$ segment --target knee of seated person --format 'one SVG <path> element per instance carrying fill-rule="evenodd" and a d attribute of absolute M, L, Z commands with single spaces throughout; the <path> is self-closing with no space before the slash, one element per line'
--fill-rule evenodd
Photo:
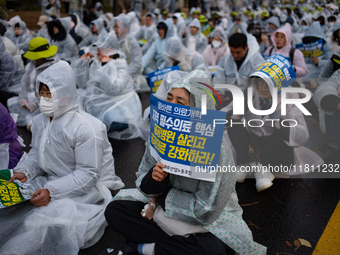
<path fill-rule="evenodd" d="M 117 215 L 117 212 L 121 210 L 121 206 L 119 202 L 120 201 L 113 201 L 111 202 L 107 205 L 107 206 L 105 210 L 105 213 L 104 214 L 107 221 L 108 221 L 108 219 L 112 218 L 113 215 Z"/>

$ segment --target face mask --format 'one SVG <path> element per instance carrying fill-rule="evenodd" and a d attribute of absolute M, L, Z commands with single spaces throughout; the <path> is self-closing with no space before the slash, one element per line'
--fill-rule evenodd
<path fill-rule="evenodd" d="M 51 97 L 47 102 L 46 99 L 43 97 L 41 97 L 39 106 L 40 110 L 44 115 L 48 117 L 53 117 L 54 115 L 53 100 Z"/>
<path fill-rule="evenodd" d="M 213 48 L 219 48 L 220 47 L 222 43 L 220 41 L 214 40 L 213 39 L 212 44 Z"/>
<path fill-rule="evenodd" d="M 307 31 L 308 30 L 308 26 L 302 25 L 301 27 L 303 31 Z"/>

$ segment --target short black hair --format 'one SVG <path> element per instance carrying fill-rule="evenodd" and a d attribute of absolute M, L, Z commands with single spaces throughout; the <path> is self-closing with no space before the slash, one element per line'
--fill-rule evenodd
<path fill-rule="evenodd" d="M 20 28 L 20 24 L 18 23 L 16 23 L 14 27 L 17 28 L 17 27 Z"/>
<path fill-rule="evenodd" d="M 229 47 L 237 48 L 242 47 L 244 50 L 247 46 L 247 36 L 245 34 L 241 33 L 234 33 L 229 39 Z"/>
<path fill-rule="evenodd" d="M 147 14 L 146 17 L 152 18 L 152 15 L 151 14 Z"/>
<path fill-rule="evenodd" d="M 336 17 L 335 16 L 331 16 L 329 17 L 328 18 L 328 22 L 335 22 L 336 21 Z"/>
<path fill-rule="evenodd" d="M 323 26 L 324 24 L 325 26 L 325 20 L 324 16 L 321 16 L 317 18 L 317 22 L 318 21 L 321 23 L 319 24 Z"/>

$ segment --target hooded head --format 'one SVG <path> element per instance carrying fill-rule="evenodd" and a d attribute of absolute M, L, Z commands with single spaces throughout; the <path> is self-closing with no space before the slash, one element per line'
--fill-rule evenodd
<path fill-rule="evenodd" d="M 103 19 L 99 18 L 97 19 L 92 21 L 90 25 L 90 28 L 92 32 L 92 27 L 93 25 L 96 26 L 97 32 L 95 33 L 100 34 L 101 32 L 104 28 L 104 23 Z"/>
<path fill-rule="evenodd" d="M 58 63 L 52 65 L 39 74 L 36 80 L 36 92 L 39 92 L 40 83 L 47 85 L 51 93 L 53 101 L 54 119 L 58 118 L 65 113 L 73 109 L 77 109 L 77 95 L 75 79 L 73 71 L 71 67 L 67 62 L 63 61 L 59 61 Z"/>
<path fill-rule="evenodd" d="M 314 21 L 307 31 L 304 37 L 302 39 L 304 44 L 305 43 L 309 43 L 316 41 L 319 39 L 323 39 L 325 44 L 326 40 L 326 39 L 320 24 L 318 21 Z M 313 41 L 312 38 L 315 38 L 315 40 Z"/>
<path fill-rule="evenodd" d="M 95 43 L 95 44 L 102 54 L 108 56 L 112 56 L 112 55 L 116 54 L 119 49 L 119 45 L 118 40 L 114 31 L 112 31 L 109 33 L 104 37 L 103 37 Z"/>
<path fill-rule="evenodd" d="M 53 21 L 50 21 L 48 24 L 48 32 L 51 38 L 56 41 L 63 41 L 67 36 L 71 28 L 71 21 L 72 21 L 71 17 L 67 17 L 63 18 L 59 18 Z"/>
<path fill-rule="evenodd" d="M 17 15 L 13 17 L 8 21 L 8 25 L 11 25 L 9 26 L 14 27 L 15 24 L 21 22 L 22 21 L 20 17 L 20 16 Z"/>
<path fill-rule="evenodd" d="M 185 23 L 185 22 L 181 14 L 182 13 L 175 13 L 173 16 L 173 18 L 176 18 L 177 20 L 176 26 L 178 27 L 180 25 L 184 23 Z"/>
<path fill-rule="evenodd" d="M 272 33 L 271 38 L 274 45 L 277 49 L 276 40 L 277 33 L 279 33 L 284 34 L 286 41 L 285 45 L 280 47 L 279 51 L 280 50 L 282 52 L 289 52 L 291 48 L 291 42 L 292 38 L 291 33 L 291 26 L 290 26 L 287 24 L 285 24 L 285 25 L 274 32 Z"/>
<path fill-rule="evenodd" d="M 146 23 L 147 18 L 148 19 L 148 23 L 151 23 L 148 25 L 151 26 L 155 24 L 155 15 L 150 12 L 149 12 L 145 14 L 143 19 L 144 23 L 144 25 L 148 26 Z"/>
<path fill-rule="evenodd" d="M 165 49 L 163 55 L 167 60 L 171 61 L 175 60 L 176 61 L 181 62 L 185 59 L 187 51 L 186 47 L 184 46 L 179 38 L 175 36 L 172 36 L 167 42 L 166 48 Z"/>
<path fill-rule="evenodd" d="M 168 39 L 174 36 L 174 27 L 173 23 L 171 19 L 166 19 L 166 20 L 161 22 L 157 25 L 157 29 L 158 29 L 162 28 L 166 30 L 165 37 L 164 39 Z"/>
<path fill-rule="evenodd" d="M 118 38 L 120 40 L 124 39 L 129 32 L 130 30 L 131 19 L 129 17 L 125 16 L 119 16 L 115 18 L 115 28 L 114 28 L 116 32 Z"/>
<path fill-rule="evenodd" d="M 273 32 L 280 27 L 280 22 L 278 17 L 274 16 L 270 17 L 268 20 L 267 18 L 267 22 L 269 29 L 270 32 Z M 276 28 L 272 28 L 270 27 L 271 25 L 269 24 L 273 24 Z"/>
<path fill-rule="evenodd" d="M 198 19 L 194 19 L 189 23 L 188 30 L 189 34 L 193 36 L 197 36 L 200 34 L 201 29 L 201 25 Z M 197 28 L 198 29 L 195 35 L 192 34 L 191 31 L 191 27 Z"/>
<path fill-rule="evenodd" d="M 24 33 L 25 31 L 26 33 L 26 23 L 23 21 L 21 21 L 19 22 L 14 25 L 16 31 L 16 29 L 18 29 L 18 33 L 16 33 L 16 36 L 18 36 Z"/>
<path fill-rule="evenodd" d="M 195 70 L 193 71 L 192 71 L 187 75 L 181 78 L 177 81 L 173 83 L 167 93 L 168 93 L 173 89 L 179 88 L 183 88 L 187 90 L 190 94 L 190 101 L 194 100 L 194 102 L 190 102 L 190 105 L 196 107 L 200 108 L 202 105 L 202 95 L 207 93 L 208 90 L 211 94 L 213 94 L 213 90 L 212 92 L 208 87 L 201 84 L 202 83 L 206 84 L 210 86 L 210 80 L 208 76 L 204 71 L 200 70 Z M 210 96 L 206 96 L 207 100 L 207 109 L 214 110 L 215 110 L 215 105 L 213 100 Z"/>

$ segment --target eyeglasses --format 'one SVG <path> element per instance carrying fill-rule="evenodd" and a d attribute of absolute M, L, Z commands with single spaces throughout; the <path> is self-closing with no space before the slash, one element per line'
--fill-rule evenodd
<path fill-rule="evenodd" d="M 36 92 L 35 95 L 38 101 L 39 99 L 39 102 L 42 96 L 46 101 L 49 101 L 52 97 L 52 96 L 51 92 L 45 92 L 47 93 L 43 92 Z"/>

